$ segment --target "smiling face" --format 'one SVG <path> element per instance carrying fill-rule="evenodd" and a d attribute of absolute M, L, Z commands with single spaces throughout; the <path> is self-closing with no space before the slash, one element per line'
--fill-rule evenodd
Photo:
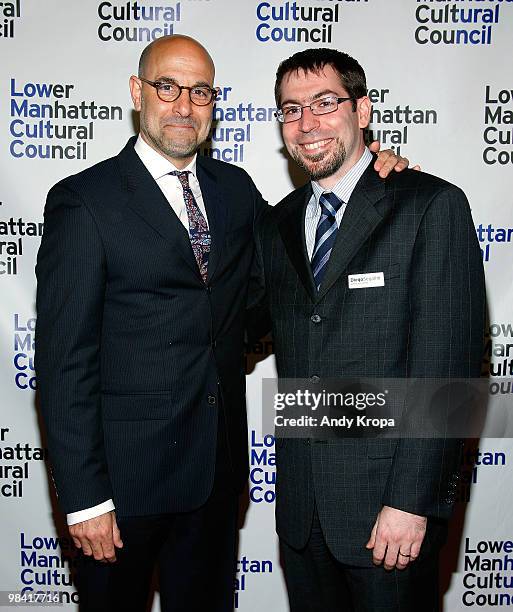
<path fill-rule="evenodd" d="M 324 187 L 329 188 L 336 184 L 359 159 L 364 151 L 364 142 L 362 129 L 368 125 L 371 105 L 367 96 L 357 99 L 355 112 L 351 100 L 340 103 L 336 111 L 323 115 L 314 115 L 309 108 L 304 108 L 301 119 L 283 125 L 283 138 L 288 151 L 292 157 L 310 176 Z M 284 76 L 281 86 L 281 108 L 291 105 L 307 105 L 325 96 L 348 97 L 348 93 L 342 85 L 338 74 L 331 65 L 326 65 L 319 73 L 301 70 L 290 72 Z"/>
<path fill-rule="evenodd" d="M 142 81 L 133 75 L 130 79 L 130 88 L 135 110 L 140 111 L 140 130 L 142 138 L 152 147 L 174 164 L 179 169 L 184 168 L 191 161 L 199 146 L 208 136 L 212 119 L 212 103 L 205 106 L 196 106 L 190 100 L 188 91 L 184 89 L 178 99 L 172 102 L 164 102 L 160 100 L 154 87 Z M 170 80 L 182 86 L 213 86 L 214 68 L 212 60 L 204 48 L 191 38 L 179 36 L 173 36 L 155 40 L 144 62 L 144 74 L 139 75 L 151 81 Z"/>

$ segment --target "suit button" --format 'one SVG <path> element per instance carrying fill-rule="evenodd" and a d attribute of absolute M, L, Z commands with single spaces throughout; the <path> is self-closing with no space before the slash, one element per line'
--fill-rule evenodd
<path fill-rule="evenodd" d="M 207 287 L 206 285 L 206 289 L 207 293 L 211 294 L 212 290 L 212 288 L 209 284 Z"/>
<path fill-rule="evenodd" d="M 311 321 L 316 324 L 320 323 L 322 319 L 321 319 L 320 315 L 316 314 L 313 314 L 311 317 Z"/>
<path fill-rule="evenodd" d="M 216 403 L 216 397 L 213 395 L 209 394 L 207 397 L 207 400 L 208 404 L 213 405 L 217 404 Z"/>
<path fill-rule="evenodd" d="M 310 377 L 310 381 L 313 383 L 319 383 L 320 381 L 320 377 L 316 375 L 314 375 Z"/>

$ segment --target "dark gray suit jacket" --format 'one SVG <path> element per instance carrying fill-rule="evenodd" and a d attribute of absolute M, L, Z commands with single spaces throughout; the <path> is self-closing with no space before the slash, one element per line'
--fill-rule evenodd
<path fill-rule="evenodd" d="M 259 247 L 273 327 L 278 375 L 287 378 L 358 376 L 399 378 L 404 377 L 479 377 L 482 349 L 485 303 L 483 270 L 480 252 L 467 200 L 460 189 L 438 178 L 410 170 L 381 179 L 370 165 L 362 176 L 347 205 L 320 291 L 316 292 L 306 250 L 304 231 L 305 207 L 312 193 L 310 184 L 297 189 L 277 205 L 262 222 Z M 369 440 L 347 439 L 326 441 L 284 439 L 277 442 L 277 529 L 281 538 L 298 549 L 307 544 L 315 501 L 327 543 L 335 557 L 346 564 L 371 565 L 371 553 L 364 548 L 379 510 L 385 505 L 437 519 L 447 519 L 454 501 L 461 441 L 425 439 Z M 348 274 L 384 272 L 385 286 L 348 289 Z M 422 549 L 429 549 L 429 537 Z"/>
<path fill-rule="evenodd" d="M 247 437 L 243 344 L 248 283 L 254 251 L 254 224 L 264 203 L 249 176 L 239 168 L 201 156 L 197 159 L 197 174 L 206 207 L 212 240 L 207 283 L 202 282 L 187 232 L 133 148 L 135 139 L 130 140 L 121 153 L 59 183 L 49 192 L 45 210 L 45 227 L 36 269 L 38 281 L 36 370 L 51 458 L 61 507 L 67 513 L 90 507 L 112 497 L 119 515 L 137 515 L 187 511 L 198 507 L 209 497 L 214 475 L 218 413 L 222 408 L 228 436 L 234 487 L 241 490 L 247 479 Z"/>

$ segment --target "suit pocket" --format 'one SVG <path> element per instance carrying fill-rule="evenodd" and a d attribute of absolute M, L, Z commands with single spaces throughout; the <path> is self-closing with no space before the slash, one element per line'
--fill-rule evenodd
<path fill-rule="evenodd" d="M 369 439 L 368 442 L 367 456 L 371 459 L 391 458 L 394 456 L 397 443 L 397 439 Z"/>
<path fill-rule="evenodd" d="M 175 397 L 171 394 L 120 394 L 113 395 L 104 393 L 102 396 L 102 412 L 104 421 L 136 421 L 159 420 L 171 420 L 176 414 Z"/>

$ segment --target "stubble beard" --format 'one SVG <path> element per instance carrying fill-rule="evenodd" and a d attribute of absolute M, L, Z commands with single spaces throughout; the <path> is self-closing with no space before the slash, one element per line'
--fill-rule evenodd
<path fill-rule="evenodd" d="M 294 147 L 290 153 L 295 162 L 309 175 L 312 180 L 317 181 L 330 177 L 338 171 L 345 161 L 347 156 L 346 150 L 344 144 L 340 143 L 338 148 L 333 154 L 324 152 L 317 155 L 306 157 L 300 154 L 299 147 Z"/>
<path fill-rule="evenodd" d="M 195 154 L 199 146 L 196 138 L 178 140 L 166 137 L 162 129 L 158 131 L 153 130 L 147 125 L 141 125 L 142 130 L 154 147 L 164 155 L 168 157 L 178 159 L 190 157 Z"/>
<path fill-rule="evenodd" d="M 157 128 L 150 126 L 146 118 L 143 100 L 143 105 L 140 116 L 140 127 L 142 132 L 154 147 L 157 150 L 165 156 L 175 159 L 190 158 L 196 153 L 200 145 L 206 138 L 198 140 L 198 129 L 201 127 L 195 119 L 177 116 L 172 118 L 172 120 L 167 119 L 161 122 Z M 194 127 L 194 131 L 188 139 L 182 138 L 179 140 L 166 135 L 164 125 L 171 124 L 177 126 L 181 125 Z M 211 127 L 209 123 L 206 131 L 207 135 Z"/>

